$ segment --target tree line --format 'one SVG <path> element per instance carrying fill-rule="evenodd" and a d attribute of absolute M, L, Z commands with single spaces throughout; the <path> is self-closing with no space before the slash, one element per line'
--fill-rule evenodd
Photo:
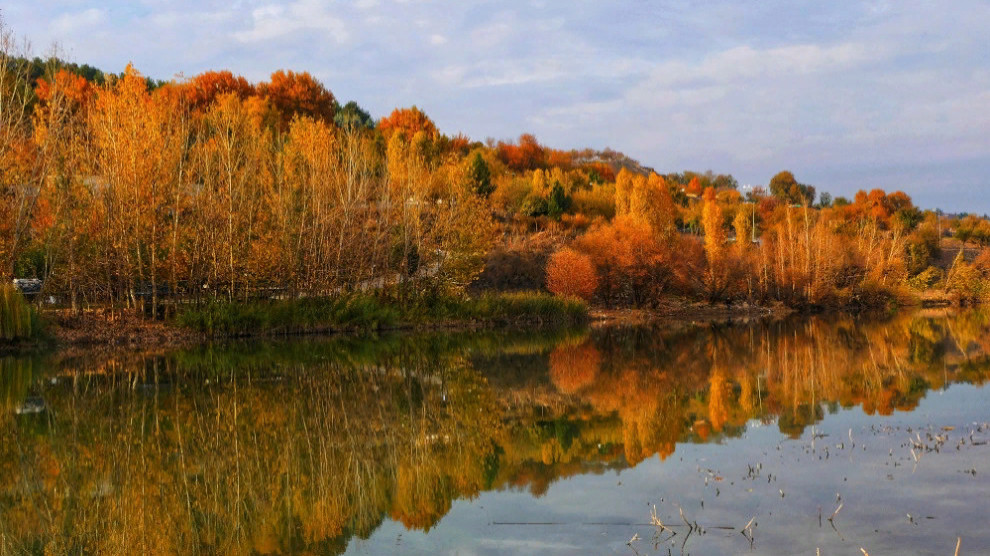
<path fill-rule="evenodd" d="M 481 273 L 491 255 L 524 234 L 552 232 L 546 285 L 552 290 L 609 305 L 655 306 L 670 294 L 713 302 L 776 301 L 794 305 L 876 304 L 940 284 L 961 297 L 981 297 L 990 258 L 963 257 L 951 268 L 939 264 L 943 236 L 951 229 L 961 241 L 990 242 L 990 223 L 978 218 L 943 222 L 935 212 L 918 210 L 904 192 L 862 191 L 851 200 L 821 194 L 786 170 L 743 195 L 732 175 L 709 172 L 658 173 L 613 150 L 554 150 L 527 133 L 512 141 L 475 141 L 463 135 L 446 136 L 418 107 L 400 108 L 377 120 L 353 101 L 341 106 L 331 91 L 307 72 L 277 71 L 266 82 L 254 83 L 225 70 L 162 82 L 149 79 L 129 65 L 119 76 L 49 58 L 46 62 L 18 55 L 11 31 L 0 27 L 0 276 L 44 278 L 44 294 L 57 296 L 76 309 L 87 302 L 158 309 L 163 299 L 225 299 L 229 301 L 276 296 L 333 295 L 358 290 L 389 290 L 399 293 L 457 293 Z"/>

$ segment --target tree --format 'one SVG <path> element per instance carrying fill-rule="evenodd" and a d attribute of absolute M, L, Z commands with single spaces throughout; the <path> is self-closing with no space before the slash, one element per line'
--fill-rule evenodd
<path fill-rule="evenodd" d="M 665 243 L 669 242 L 676 232 L 675 218 L 677 214 L 670 191 L 663 177 L 655 173 L 651 173 L 649 177 L 637 176 L 633 179 L 633 189 L 631 194 L 629 216 L 649 226 L 653 232 L 661 242 Z"/>
<path fill-rule="evenodd" d="M 702 225 L 704 229 L 705 239 L 705 251 L 710 264 L 721 259 L 726 239 L 726 235 L 723 225 L 723 215 L 722 210 L 716 200 L 716 194 L 714 188 L 707 188 L 704 193 L 704 201 Z"/>
<path fill-rule="evenodd" d="M 494 191 L 494 187 L 491 181 L 491 173 L 488 165 L 480 152 L 475 152 L 471 159 L 471 164 L 469 172 L 470 185 L 473 191 L 479 195 L 486 198 Z"/>
<path fill-rule="evenodd" d="M 769 189 L 772 195 L 790 204 L 810 205 L 814 202 L 815 194 L 815 187 L 799 183 L 791 172 L 786 170 L 774 175 L 769 184 Z"/>
<path fill-rule="evenodd" d="M 690 179 L 690 181 L 686 187 L 685 191 L 688 195 L 701 196 L 703 189 L 700 179 L 696 176 Z"/>
<path fill-rule="evenodd" d="M 405 136 L 407 141 L 412 140 L 414 136 L 422 132 L 428 140 L 434 140 L 439 137 L 439 133 L 433 121 L 422 111 L 414 105 L 410 108 L 397 108 L 388 116 L 380 119 L 378 126 L 387 142 L 395 132 L 400 132 Z"/>
<path fill-rule="evenodd" d="M 375 121 L 368 112 L 363 109 L 354 101 L 350 101 L 336 112 L 334 117 L 334 121 L 338 127 L 345 129 L 359 129 L 364 128 L 371 129 L 375 128 Z"/>
<path fill-rule="evenodd" d="M 550 193 L 547 204 L 547 213 L 549 217 L 558 220 L 563 213 L 570 209 L 572 199 L 564 190 L 563 186 L 559 182 L 555 181 Z"/>
<path fill-rule="evenodd" d="M 544 147 L 540 145 L 535 136 L 531 134 L 521 134 L 517 145 L 511 143 L 499 142 L 497 146 L 497 152 L 500 159 L 511 169 L 515 171 L 523 171 L 544 168 L 546 164 L 546 153 Z"/>
<path fill-rule="evenodd" d="M 17 46 L 15 37 L 0 18 L 0 278 L 9 277 L 13 272 L 15 263 L 24 248 L 32 218 L 43 182 L 45 157 L 40 154 L 43 148 L 32 139 L 30 106 L 33 99 L 30 77 L 27 72 L 27 65 L 20 63 L 14 55 Z"/>
<path fill-rule="evenodd" d="M 737 250 L 741 253 L 747 252 L 750 248 L 752 244 L 754 235 L 755 205 L 751 204 L 743 204 L 739 208 L 733 220 L 733 226 L 735 233 Z"/>
<path fill-rule="evenodd" d="M 631 212 L 631 200 L 633 195 L 635 174 L 626 168 L 622 168 L 617 175 L 615 185 L 615 204 L 617 217 L 625 216 L 629 216 Z"/>
<path fill-rule="evenodd" d="M 190 106 L 196 110 L 204 110 L 215 102 L 218 97 L 227 94 L 234 94 L 243 99 L 254 94 L 255 90 L 243 76 L 235 76 L 232 72 L 225 70 L 223 71 L 208 71 L 197 75 L 182 84 Z"/>
<path fill-rule="evenodd" d="M 337 104 L 334 96 L 326 87 L 307 72 L 296 72 L 289 70 L 278 70 L 271 75 L 269 82 L 260 83 L 257 87 L 258 94 L 267 99 L 271 105 L 280 115 L 283 129 L 287 129 L 288 124 L 296 115 L 303 115 L 329 122 L 333 122 Z"/>

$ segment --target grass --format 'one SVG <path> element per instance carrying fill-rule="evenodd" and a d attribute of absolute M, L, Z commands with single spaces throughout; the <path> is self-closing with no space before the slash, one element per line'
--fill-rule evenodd
<path fill-rule="evenodd" d="M 28 303 L 17 289 L 11 284 L 1 284 L 0 289 L 0 342 L 14 342 L 39 339 L 43 331 L 42 323 L 36 310 Z"/>
<path fill-rule="evenodd" d="M 184 309 L 178 316 L 178 325 L 209 335 L 221 337 L 348 330 L 376 330 L 422 326 L 439 326 L 480 323 L 487 324 L 531 323 L 544 325 L 563 326 L 585 323 L 588 317 L 587 305 L 581 300 L 560 298 L 537 292 L 486 294 L 476 297 L 432 296 L 401 300 L 369 294 L 356 294 L 336 297 L 227 303 L 218 301 Z"/>

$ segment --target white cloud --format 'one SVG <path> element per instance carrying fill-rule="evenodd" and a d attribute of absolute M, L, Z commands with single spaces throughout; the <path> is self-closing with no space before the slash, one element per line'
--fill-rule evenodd
<path fill-rule="evenodd" d="M 10 27 L 36 44 L 62 43 L 74 59 L 118 72 L 131 59 L 150 76 L 166 78 L 179 70 L 189 75 L 207 68 L 226 68 L 259 80 L 280 66 L 309 70 L 342 98 L 354 99 L 377 115 L 414 103 L 425 108 L 444 131 L 462 130 L 476 137 L 513 137 L 528 130 L 555 147 L 612 146 L 664 171 L 706 167 L 735 173 L 742 182 L 758 183 L 784 166 L 826 190 L 834 177 L 841 186 L 884 179 L 910 163 L 919 173 L 912 187 L 925 191 L 932 175 L 944 176 L 940 183 L 983 183 L 986 179 L 973 169 L 990 167 L 990 98 L 990 73 L 985 69 L 990 50 L 984 31 L 990 26 L 990 6 L 983 0 L 958 0 L 951 8 L 921 0 L 837 0 L 833 2 L 773 0 L 741 6 L 729 1 L 644 3 L 630 0 L 568 4 L 514 0 L 492 3 L 454 3 L 359 0 L 332 3 L 321 0 L 109 0 L 97 9 L 81 10 L 89 4 L 73 0 L 75 14 L 60 1 L 9 2 L 2 11 Z M 912 183 L 896 184 L 911 193 Z"/>
<path fill-rule="evenodd" d="M 330 13 L 326 5 L 318 0 L 298 0 L 285 5 L 271 4 L 254 9 L 251 14 L 252 26 L 246 30 L 234 32 L 233 37 L 244 43 L 261 42 L 284 38 L 290 38 L 303 31 L 321 31 L 327 33 L 331 39 L 341 45 L 350 38 L 344 20 Z"/>
<path fill-rule="evenodd" d="M 55 35 L 66 35 L 78 30 L 86 30 L 99 25 L 105 21 L 106 15 L 104 11 L 96 8 L 91 8 L 80 12 L 70 13 L 65 13 L 57 17 L 52 21 L 50 26 L 52 31 Z"/>

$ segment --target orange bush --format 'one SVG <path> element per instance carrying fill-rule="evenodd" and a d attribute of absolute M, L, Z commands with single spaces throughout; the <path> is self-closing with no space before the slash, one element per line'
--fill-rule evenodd
<path fill-rule="evenodd" d="M 596 226 L 575 241 L 575 248 L 589 256 L 597 271 L 600 283 L 599 296 L 607 305 L 624 304 L 639 306 L 658 302 L 663 292 L 672 286 L 675 261 L 672 254 L 678 251 L 677 242 L 668 244 L 659 241 L 649 224 L 629 217 L 617 217 L 610 223 Z"/>
<path fill-rule="evenodd" d="M 567 296 L 575 296 L 589 301 L 597 288 L 598 281 L 594 266 L 588 256 L 566 248 L 556 252 L 551 258 L 547 267 L 547 288 L 556 295 Z"/>

